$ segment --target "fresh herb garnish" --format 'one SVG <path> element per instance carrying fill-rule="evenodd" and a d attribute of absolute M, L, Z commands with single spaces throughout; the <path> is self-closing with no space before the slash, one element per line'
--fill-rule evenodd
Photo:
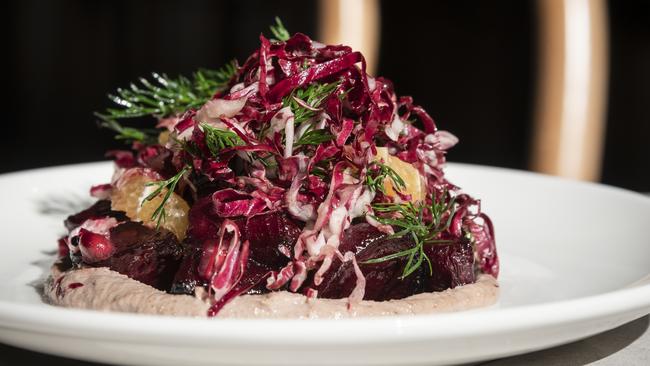
<path fill-rule="evenodd" d="M 163 192 L 163 190 L 166 190 L 164 195 L 160 204 L 152 214 L 151 219 L 156 221 L 156 228 L 159 228 L 162 221 L 164 221 L 166 216 L 165 205 L 171 196 L 182 177 L 191 169 L 186 166 L 174 176 L 166 180 L 146 183 L 146 186 L 158 186 L 153 192 L 146 196 L 142 202 L 141 207 L 146 202 L 151 201 Z"/>
<path fill-rule="evenodd" d="M 330 94 L 335 91 L 339 84 L 339 82 L 334 82 L 330 83 L 313 83 L 304 88 L 295 90 L 290 94 L 283 98 L 283 107 L 290 107 L 294 115 L 294 121 L 296 124 L 300 124 L 316 116 L 321 105 Z"/>
<path fill-rule="evenodd" d="M 303 133 L 300 137 L 295 143 L 294 146 L 309 145 L 318 145 L 332 140 L 334 137 L 330 132 L 324 129 L 312 130 L 314 129 L 310 129 Z"/>
<path fill-rule="evenodd" d="M 236 59 L 233 59 L 220 68 L 215 70 L 211 69 L 200 69 L 193 74 L 195 88 L 203 95 L 207 95 L 206 101 L 212 97 L 215 92 L 227 86 L 237 73 L 238 65 Z"/>
<path fill-rule="evenodd" d="M 455 197 L 446 202 L 447 192 L 443 191 L 439 198 L 432 196 L 432 203 L 429 208 L 432 218 L 429 224 L 424 223 L 425 205 L 422 201 L 415 204 L 409 202 L 400 204 L 390 203 L 379 203 L 373 205 L 373 210 L 377 213 L 392 216 L 388 217 L 373 216 L 376 220 L 383 224 L 392 226 L 400 230 L 389 237 L 394 238 L 411 236 L 415 245 L 411 248 L 382 257 L 368 260 L 364 262 L 370 264 L 383 262 L 394 259 L 409 256 L 401 277 L 402 280 L 417 270 L 425 260 L 428 264 L 430 274 L 433 274 L 432 263 L 424 251 L 424 245 L 447 243 L 451 241 L 438 239 L 439 235 L 448 229 L 455 211 Z"/>
<path fill-rule="evenodd" d="M 253 159 L 260 162 L 266 169 L 273 168 L 278 166 L 277 160 L 276 160 L 274 155 L 272 154 L 256 153 L 252 153 Z"/>
<path fill-rule="evenodd" d="M 181 146 L 182 150 L 183 150 L 191 156 L 194 157 L 202 158 L 202 154 L 201 150 L 195 141 L 187 140 L 180 140 L 174 139 L 179 146 Z"/>
<path fill-rule="evenodd" d="M 205 142 L 208 149 L 213 156 L 217 156 L 220 151 L 226 148 L 232 147 L 243 144 L 241 137 L 231 130 L 220 129 L 204 123 L 201 126 L 205 135 Z"/>
<path fill-rule="evenodd" d="M 310 173 L 311 174 L 315 176 L 319 177 L 323 179 L 327 177 L 328 176 L 328 172 L 325 168 L 317 166 L 313 167 Z"/>
<path fill-rule="evenodd" d="M 139 129 L 123 126 L 115 120 L 111 119 L 106 119 L 100 122 L 98 126 L 112 130 L 116 132 L 115 139 L 127 142 L 140 142 L 146 144 L 156 143 L 158 131 L 154 129 Z"/>
<path fill-rule="evenodd" d="M 282 22 L 279 17 L 275 17 L 276 24 L 270 26 L 270 30 L 274 37 L 273 41 L 286 41 L 290 38 L 290 34 L 284 26 Z"/>
<path fill-rule="evenodd" d="M 94 113 L 103 121 L 113 121 L 121 119 L 141 117 L 150 115 L 160 118 L 182 113 L 191 108 L 198 108 L 213 96 L 215 92 L 225 87 L 237 72 L 237 64 L 234 60 L 218 70 L 212 70 L 202 69 L 195 72 L 191 80 L 183 76 L 173 79 L 164 74 L 152 73 L 153 82 L 143 78 L 138 79 L 140 84 L 132 83 L 125 89 L 119 88 L 116 94 L 108 96 L 110 100 L 120 107 L 114 108 L 109 108 L 103 113 Z"/>
<path fill-rule="evenodd" d="M 320 110 L 321 105 L 330 94 L 339 86 L 339 82 L 331 83 L 313 83 L 302 89 L 296 89 L 290 94 L 283 98 L 283 107 L 289 107 L 294 115 L 294 123 L 300 125 L 314 118 Z M 315 130 L 312 124 L 307 129 L 294 144 L 294 146 L 317 145 L 331 140 L 335 137 L 325 129 L 319 129 Z"/>
<path fill-rule="evenodd" d="M 334 158 L 330 157 L 331 158 L 324 159 L 319 161 L 313 165 L 309 173 L 324 179 L 331 174 L 333 168 L 333 164 Z"/>
<path fill-rule="evenodd" d="M 400 191 L 405 188 L 405 182 L 391 167 L 380 162 L 375 161 L 371 165 L 366 176 L 366 185 L 374 192 L 378 191 L 385 195 L 386 195 L 385 186 L 384 184 L 386 179 L 390 179 L 395 190 Z"/>

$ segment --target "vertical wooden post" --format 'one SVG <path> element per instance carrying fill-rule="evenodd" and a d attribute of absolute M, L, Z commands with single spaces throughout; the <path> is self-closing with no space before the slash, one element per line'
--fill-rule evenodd
<path fill-rule="evenodd" d="M 319 35 L 318 40 L 327 44 L 345 44 L 363 53 L 367 62 L 367 72 L 372 75 L 376 71 L 380 33 L 380 12 L 378 0 L 319 0 Z"/>
<path fill-rule="evenodd" d="M 531 167 L 535 170 L 546 173 L 584 180 L 596 180 L 600 179 L 606 109 L 608 53 L 606 6 L 604 0 L 538 0 L 540 61 Z"/>

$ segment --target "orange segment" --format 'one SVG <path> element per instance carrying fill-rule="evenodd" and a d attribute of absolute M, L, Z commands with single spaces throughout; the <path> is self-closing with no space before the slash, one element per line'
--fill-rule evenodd
<path fill-rule="evenodd" d="M 162 131 L 158 136 L 158 142 L 161 146 L 165 146 L 170 139 L 170 132 L 165 130 L 166 131 Z"/>
<path fill-rule="evenodd" d="M 411 195 L 411 201 L 414 202 L 424 200 L 426 193 L 426 186 L 418 170 L 411 164 L 403 161 L 397 157 L 390 155 L 387 148 L 383 147 L 377 147 L 377 153 L 376 160 L 381 161 L 386 165 L 394 170 L 403 180 L 405 184 L 405 187 L 402 191 L 402 193 Z M 384 182 L 384 185 L 387 195 L 393 197 L 397 196 L 392 180 L 387 178 Z"/>
<path fill-rule="evenodd" d="M 124 211 L 129 218 L 135 221 L 140 221 L 149 226 L 155 226 L 157 223 L 157 219 L 151 219 L 154 212 L 160 205 L 166 192 L 164 188 L 159 195 L 148 201 L 144 199 L 158 188 L 154 185 L 148 186 L 145 184 L 156 181 L 141 174 L 132 174 L 122 178 L 118 186 L 113 191 L 111 197 L 111 206 L 113 210 L 120 211 Z M 172 193 L 170 197 L 164 205 L 165 214 L 163 218 L 160 222 L 160 226 L 174 233 L 180 240 L 184 239 L 188 224 L 188 218 L 189 206 L 185 200 L 176 193 Z"/>

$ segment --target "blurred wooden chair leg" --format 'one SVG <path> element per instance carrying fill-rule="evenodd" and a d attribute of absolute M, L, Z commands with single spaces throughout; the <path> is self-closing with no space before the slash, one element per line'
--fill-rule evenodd
<path fill-rule="evenodd" d="M 380 33 L 380 10 L 378 0 L 319 0 L 319 35 L 318 40 L 327 44 L 344 44 L 349 45 L 355 50 L 361 51 L 366 57 L 368 74 L 373 75 L 376 70 Z"/>
<path fill-rule="evenodd" d="M 533 139 L 531 168 L 536 171 L 583 180 L 599 180 L 604 141 L 604 131 L 607 97 L 608 46 L 606 5 L 604 0 L 538 0 L 540 63 L 539 70 L 538 91 Z"/>

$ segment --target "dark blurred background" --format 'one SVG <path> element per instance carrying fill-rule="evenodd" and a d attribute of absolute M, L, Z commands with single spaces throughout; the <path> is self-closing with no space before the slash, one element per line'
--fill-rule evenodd
<path fill-rule="evenodd" d="M 105 94 L 153 71 L 165 72 L 170 75 L 188 74 L 199 67 L 216 68 L 234 57 L 242 61 L 257 47 L 259 32 L 267 33 L 275 15 L 280 16 L 289 30 L 316 36 L 317 3 L 303 0 L 281 1 L 142 1 L 55 1 L 13 0 L 4 3 L 5 50 L 4 97 L 4 140 L 0 147 L 0 172 L 102 159 L 105 149 L 120 146 L 109 132 L 97 129 L 92 112 L 109 106 Z M 440 127 L 451 131 L 462 140 L 449 154 L 449 160 L 524 169 L 528 166 L 536 81 L 536 7 L 534 1 L 401 1 L 381 1 L 382 27 L 378 72 L 394 81 L 399 95 L 411 95 L 433 115 Z M 650 155 L 648 151 L 650 133 L 650 1 L 609 1 L 610 53 L 609 101 L 602 182 L 641 191 L 650 191 Z"/>

